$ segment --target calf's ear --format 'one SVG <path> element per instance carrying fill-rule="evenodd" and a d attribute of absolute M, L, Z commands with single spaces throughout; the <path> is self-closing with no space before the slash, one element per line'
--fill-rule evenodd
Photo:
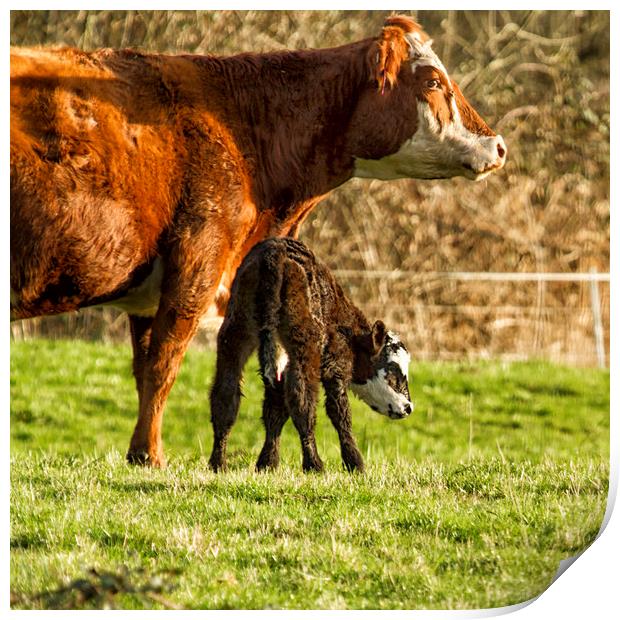
<path fill-rule="evenodd" d="M 374 324 L 371 331 L 372 345 L 373 355 L 378 353 L 381 349 L 384 343 L 387 331 L 385 326 L 383 322 L 378 319 Z"/>
<path fill-rule="evenodd" d="M 373 357 L 380 351 L 384 344 L 387 331 L 383 322 L 379 320 L 375 322 L 370 330 L 354 337 L 353 340 L 353 348 L 357 355 L 363 354 L 369 360 Z"/>

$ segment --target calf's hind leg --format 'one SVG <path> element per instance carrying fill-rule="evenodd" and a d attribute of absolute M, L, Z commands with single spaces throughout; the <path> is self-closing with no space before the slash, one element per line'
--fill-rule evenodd
<path fill-rule="evenodd" d="M 303 457 L 302 466 L 304 471 L 323 471 L 323 464 L 318 454 L 314 432 L 316 421 L 316 410 L 319 386 L 320 366 L 320 355 L 318 347 L 318 339 L 316 339 L 313 346 L 308 346 L 306 350 L 297 350 L 291 357 L 284 383 L 285 405 L 299 434 Z"/>
<path fill-rule="evenodd" d="M 288 300 L 283 309 L 283 324 L 287 325 L 286 334 L 282 334 L 284 347 L 290 359 L 284 378 L 284 398 L 285 406 L 295 426 L 300 438 L 303 457 L 302 466 L 304 471 L 323 471 L 323 464 L 318 454 L 314 432 L 316 421 L 316 410 L 321 372 L 321 349 L 322 345 L 321 330 L 314 320 L 310 307 L 310 299 L 307 276 L 303 269 L 292 261 L 284 280 L 285 286 L 284 297 Z"/>
<path fill-rule="evenodd" d="M 279 380 L 274 387 L 266 379 L 265 384 L 265 395 L 263 403 L 263 420 L 266 434 L 265 441 L 255 468 L 259 471 L 269 468 L 273 469 L 277 467 L 279 463 L 279 442 L 282 429 L 289 416 L 284 401 L 283 382 Z"/>
<path fill-rule="evenodd" d="M 216 374 L 210 397 L 211 413 L 211 420 L 213 428 L 214 440 L 213 447 L 209 462 L 210 467 L 215 471 L 226 470 L 226 449 L 227 441 L 230 431 L 236 420 L 239 408 L 241 393 L 240 384 L 244 365 L 255 347 L 255 343 L 241 321 L 236 321 L 234 317 L 227 317 L 222 325 L 218 337 Z"/>

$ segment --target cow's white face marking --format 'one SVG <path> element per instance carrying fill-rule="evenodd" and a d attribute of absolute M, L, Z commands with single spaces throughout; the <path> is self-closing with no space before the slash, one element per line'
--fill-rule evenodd
<path fill-rule="evenodd" d="M 356 159 L 354 176 L 387 180 L 402 178 L 435 179 L 463 176 L 472 180 L 480 180 L 499 167 L 497 145 L 501 137 L 493 136 L 481 136 L 468 131 L 463 125 L 457 111 L 452 122 L 446 123 L 441 127 L 426 102 L 417 101 L 418 126 L 414 135 L 402 145 L 397 152 L 378 160 Z"/>
<path fill-rule="evenodd" d="M 393 419 L 400 419 L 408 416 L 413 410 L 414 406 L 410 400 L 407 378 L 410 356 L 404 345 L 395 334 L 389 331 L 375 367 L 375 374 L 364 383 L 351 383 L 351 389 L 353 393 L 365 402 L 374 410 Z"/>
<path fill-rule="evenodd" d="M 464 126 L 453 94 L 449 101 L 451 116 L 450 122 L 439 123 L 427 101 L 419 98 L 417 102 L 417 128 L 413 136 L 404 142 L 397 152 L 377 160 L 356 158 L 353 176 L 386 180 L 401 178 L 435 179 L 462 176 L 474 180 L 480 180 L 504 164 L 506 148 L 501 136 L 487 136 L 472 132 Z M 421 67 L 431 67 L 445 77 L 451 92 L 452 84 L 448 72 L 432 49 L 430 40 L 423 43 L 418 33 L 406 35 L 411 51 L 411 69 L 414 73 Z"/>

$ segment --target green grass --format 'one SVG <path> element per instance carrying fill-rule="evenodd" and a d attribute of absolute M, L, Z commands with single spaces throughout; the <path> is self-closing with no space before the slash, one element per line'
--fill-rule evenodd
<path fill-rule="evenodd" d="M 179 606 L 187 608 L 473 608 L 509 605 L 537 596 L 551 582 L 561 559 L 577 554 L 595 539 L 606 505 L 609 465 L 609 372 L 536 363 L 414 364 L 411 385 L 416 410 L 410 419 L 395 422 L 373 413 L 352 397 L 354 430 L 369 471 L 361 476 L 342 471 L 336 434 L 321 410 L 316 441 L 327 468 L 323 475 L 302 474 L 300 445 L 290 422 L 283 431 L 281 468 L 275 473 L 257 474 L 252 470 L 264 437 L 260 420 L 261 390 L 254 359 L 247 368 L 241 412 L 230 441 L 229 473 L 217 476 L 206 467 L 212 440 L 207 404 L 214 354 L 190 350 L 170 398 L 163 428 L 169 467 L 162 471 L 130 467 L 123 462 L 137 408 L 128 347 L 64 341 L 12 343 L 11 358 L 11 588 L 14 607 L 113 606 L 128 608 Z"/>

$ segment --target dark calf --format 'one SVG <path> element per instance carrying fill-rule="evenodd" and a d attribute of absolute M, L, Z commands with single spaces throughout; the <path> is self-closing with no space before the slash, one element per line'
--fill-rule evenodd
<path fill-rule="evenodd" d="M 361 312 L 348 299 L 327 268 L 300 242 L 289 238 L 267 239 L 256 245 L 244 260 L 235 277 L 225 318 L 219 333 L 216 377 L 211 393 L 211 416 L 214 432 L 214 443 L 210 464 L 215 471 L 226 468 L 225 452 L 227 439 L 238 413 L 242 370 L 250 354 L 258 347 L 261 374 L 265 389 L 263 414 L 266 436 L 257 464 L 257 470 L 278 466 L 280 433 L 290 415 L 300 436 L 304 470 L 321 470 L 323 465 L 317 451 L 314 433 L 319 383 L 323 384 L 326 395 L 326 411 L 338 433 L 344 466 L 349 470 L 364 470 L 363 460 L 352 434 L 351 415 L 346 389 L 350 386 L 354 392 L 376 411 L 395 419 L 405 418 L 412 412 L 407 380 L 409 356 L 404 344 L 378 320 L 371 326 Z"/>

